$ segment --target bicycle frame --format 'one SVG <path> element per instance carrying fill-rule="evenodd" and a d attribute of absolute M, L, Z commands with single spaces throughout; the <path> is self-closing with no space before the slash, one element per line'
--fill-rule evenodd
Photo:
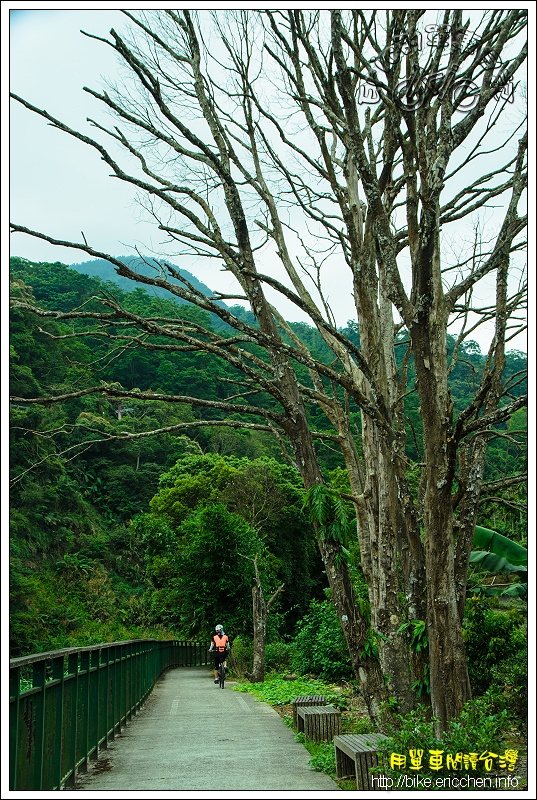
<path fill-rule="evenodd" d="M 222 661 L 219 665 L 218 671 L 219 687 L 224 690 L 225 676 L 225 669 L 224 664 Z"/>

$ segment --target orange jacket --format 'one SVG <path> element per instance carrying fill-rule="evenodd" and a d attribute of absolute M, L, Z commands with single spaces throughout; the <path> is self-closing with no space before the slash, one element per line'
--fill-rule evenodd
<path fill-rule="evenodd" d="M 216 633 L 213 638 L 213 642 L 217 651 L 220 652 L 224 652 L 227 648 L 229 639 L 226 634 L 220 635 Z"/>

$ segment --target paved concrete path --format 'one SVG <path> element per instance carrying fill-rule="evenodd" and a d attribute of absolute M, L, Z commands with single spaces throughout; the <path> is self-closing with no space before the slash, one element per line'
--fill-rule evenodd
<path fill-rule="evenodd" d="M 76 789 L 93 792 L 98 796 L 107 791 L 174 791 L 178 792 L 205 791 L 216 792 L 215 796 L 237 796 L 237 792 L 248 792 L 244 796 L 250 797 L 252 791 L 271 792 L 323 792 L 339 792 L 339 786 L 326 775 L 308 768 L 309 754 L 271 706 L 258 701 L 250 694 L 234 691 L 227 685 L 223 691 L 213 682 L 212 673 L 205 667 L 171 669 L 159 680 L 142 710 L 101 756 L 91 771 L 78 777 Z"/>

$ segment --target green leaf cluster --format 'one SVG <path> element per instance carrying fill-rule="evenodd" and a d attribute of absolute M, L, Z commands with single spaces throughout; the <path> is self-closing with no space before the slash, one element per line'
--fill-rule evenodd
<path fill-rule="evenodd" d="M 351 666 L 348 650 L 337 614 L 332 603 L 327 600 L 322 601 L 312 600 L 309 610 L 298 626 L 296 635 L 293 641 L 292 667 L 297 673 L 305 675 L 314 675 L 325 681 L 334 681 L 351 678 Z"/>
<path fill-rule="evenodd" d="M 473 593 L 479 593 L 488 596 L 496 596 L 527 597 L 527 576 L 528 554 L 527 549 L 516 542 L 492 530 L 476 526 L 473 545 L 479 550 L 473 550 L 470 555 L 470 564 L 478 565 L 480 569 L 488 573 L 503 573 L 517 576 L 522 582 L 500 587 L 488 584 L 482 584 L 473 589 Z"/>
<path fill-rule="evenodd" d="M 356 523 L 348 504 L 337 491 L 323 484 L 319 484 L 311 487 L 306 493 L 304 503 L 304 508 L 309 514 L 312 520 L 317 523 L 320 536 L 337 542 L 343 545 L 348 543 L 356 529 Z"/>
<path fill-rule="evenodd" d="M 494 608 L 495 599 L 476 595 L 466 601 L 463 625 L 463 635 L 468 663 L 469 676 L 474 695 L 482 695 L 493 683 L 493 670 L 500 667 L 504 661 L 516 657 L 517 653 L 522 654 L 527 640 L 527 630 L 524 617 L 519 609 L 515 608 L 508 610 Z"/>
<path fill-rule="evenodd" d="M 402 623 L 396 633 L 398 634 L 403 633 L 410 632 L 410 645 L 411 649 L 418 653 L 424 650 L 428 647 L 428 637 L 426 631 L 426 622 L 422 620 L 409 620 L 409 621 Z"/>

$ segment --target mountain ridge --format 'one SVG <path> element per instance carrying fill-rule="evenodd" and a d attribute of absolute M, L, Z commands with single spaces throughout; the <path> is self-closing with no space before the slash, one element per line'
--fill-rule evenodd
<path fill-rule="evenodd" d="M 169 260 L 157 260 L 151 257 L 127 256 L 123 255 L 116 258 L 134 271 L 142 275 L 149 276 L 156 270 L 161 271 L 162 265 L 170 266 L 180 274 L 197 290 L 207 297 L 213 298 L 214 293 L 210 288 L 191 273 L 178 267 Z M 105 281 L 110 281 L 116 284 L 124 291 L 133 291 L 137 286 L 131 279 L 118 275 L 115 267 L 109 262 L 104 259 L 93 259 L 88 261 L 69 264 L 68 266 L 78 272 L 93 277 L 98 277 Z M 144 284 L 143 287 L 149 294 L 170 299 L 170 294 L 165 288 Z M 173 284 L 181 285 L 180 281 L 168 275 L 167 280 Z M 173 296 L 174 300 L 179 304 L 184 304 L 189 302 L 179 297 Z M 224 302 L 217 300 L 212 301 L 224 308 L 228 307 Z M 154 262 L 154 266 L 149 262 Z"/>

